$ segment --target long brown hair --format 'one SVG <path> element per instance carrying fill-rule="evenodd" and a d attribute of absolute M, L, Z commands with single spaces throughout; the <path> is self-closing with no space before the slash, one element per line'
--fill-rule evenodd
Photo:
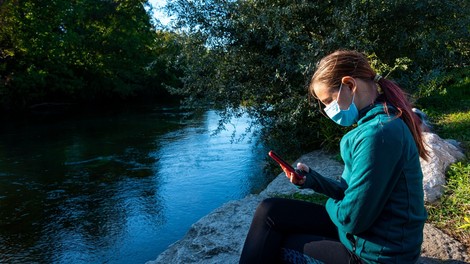
<path fill-rule="evenodd" d="M 367 58 L 364 54 L 356 51 L 344 50 L 338 50 L 324 57 L 317 65 L 317 69 L 312 77 L 309 87 L 310 94 L 315 97 L 313 86 L 313 82 L 320 82 L 325 84 L 332 89 L 339 89 L 340 84 L 342 77 L 349 76 L 369 81 L 373 81 L 377 74 L 371 67 Z M 398 111 L 397 117 L 399 117 L 406 123 L 412 134 L 420 156 L 425 159 L 429 157 L 424 145 L 421 128 L 421 121 L 412 110 L 412 106 L 403 90 L 398 85 L 391 81 L 384 78 L 380 78 L 377 83 L 383 92 L 380 96 L 383 101 L 384 110 L 388 113 L 387 103 L 395 107 Z"/>

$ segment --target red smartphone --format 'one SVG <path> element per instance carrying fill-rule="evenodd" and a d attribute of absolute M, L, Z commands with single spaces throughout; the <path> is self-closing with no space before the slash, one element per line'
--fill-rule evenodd
<path fill-rule="evenodd" d="M 286 168 L 289 172 L 293 173 L 294 177 L 295 177 L 299 180 L 303 179 L 303 176 L 298 173 L 290 164 L 285 161 L 278 155 L 273 151 L 271 149 L 268 154 L 269 156 L 282 166 Z"/>

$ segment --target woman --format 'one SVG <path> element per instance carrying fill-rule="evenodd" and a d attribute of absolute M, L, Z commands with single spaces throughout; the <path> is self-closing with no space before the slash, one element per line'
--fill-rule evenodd
<path fill-rule="evenodd" d="M 334 181 L 323 177 L 301 162 L 296 166 L 305 176 L 299 180 L 285 172 L 291 182 L 301 188 L 309 188 L 329 196 L 325 206 L 294 200 L 275 198 L 264 200 L 257 209 L 243 248 L 240 263 L 415 263 L 420 255 L 424 223 L 427 215 L 424 206 L 422 183 L 422 174 L 419 157 L 427 158 L 420 129 L 420 124 L 402 90 L 394 83 L 376 74 L 363 54 L 355 51 L 337 51 L 321 59 L 309 85 L 309 92 L 325 106 L 324 111 L 335 122 L 343 126 L 350 126 L 357 123 L 356 127 L 343 137 L 340 144 L 341 155 L 345 165 L 341 181 Z"/>

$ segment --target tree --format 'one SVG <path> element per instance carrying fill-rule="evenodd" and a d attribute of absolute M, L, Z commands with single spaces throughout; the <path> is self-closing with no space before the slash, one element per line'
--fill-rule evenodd
<path fill-rule="evenodd" d="M 0 43 L 1 47 L 0 80 L 1 105 L 5 109 L 23 109 L 35 104 L 49 101 L 78 102 L 109 101 L 115 99 L 128 98 L 147 90 L 163 90 L 160 83 L 155 84 L 149 81 L 158 79 L 150 65 L 160 56 L 157 38 L 162 37 L 156 31 L 146 10 L 148 3 L 142 0 L 103 1 L 81 0 L 70 1 L 60 0 L 41 1 L 25 0 L 6 0 L 0 7 Z"/>
<path fill-rule="evenodd" d="M 318 106 L 308 101 L 306 88 L 317 61 L 326 54 L 337 49 L 356 49 L 375 56 L 377 64 L 383 68 L 392 68 L 396 61 L 407 62 L 408 71 L 395 70 L 391 76 L 412 92 L 415 84 L 427 80 L 437 71 L 464 61 L 469 57 L 461 48 L 468 39 L 468 5 L 463 1 L 381 1 L 377 0 L 367 1 L 308 1 L 304 0 L 288 1 L 282 0 L 240 1 L 218 0 L 205 1 L 199 0 L 170 0 L 167 7 L 178 18 L 173 28 L 188 35 L 184 40 L 186 49 L 184 53 L 186 63 L 184 85 L 178 92 L 187 96 L 188 105 L 199 105 L 204 104 L 221 109 L 222 123 L 235 114 L 246 111 L 252 116 L 257 124 L 262 124 L 265 129 L 263 134 L 266 139 L 287 143 L 285 147 L 298 150 L 313 148 L 325 143 L 325 137 L 331 143 L 337 143 L 337 130 L 331 122 L 327 123 L 319 115 Z"/>

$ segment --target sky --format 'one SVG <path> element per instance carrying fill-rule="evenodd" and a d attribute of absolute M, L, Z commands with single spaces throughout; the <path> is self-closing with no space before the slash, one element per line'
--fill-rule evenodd
<path fill-rule="evenodd" d="M 170 16 L 169 18 L 162 10 L 159 10 L 166 4 L 166 0 L 149 0 L 149 3 L 153 6 L 154 10 L 155 17 L 164 25 L 168 24 L 170 20 Z"/>

